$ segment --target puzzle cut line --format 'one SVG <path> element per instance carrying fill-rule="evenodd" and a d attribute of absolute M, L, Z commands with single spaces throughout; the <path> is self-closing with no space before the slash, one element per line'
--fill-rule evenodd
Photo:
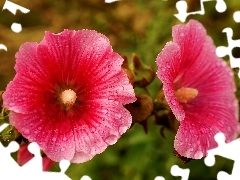
<path fill-rule="evenodd" d="M 181 0 L 176 3 L 176 9 L 178 10 L 178 14 L 173 15 L 181 21 L 181 22 L 185 22 L 187 17 L 190 15 L 197 15 L 195 14 L 204 15 L 205 13 L 204 4 L 202 3 L 212 1 L 216 1 L 215 9 L 220 13 L 224 12 L 225 10 L 226 12 L 227 7 L 225 2 L 223 1 L 225 0 L 201 0 L 200 3 L 200 7 L 201 7 L 199 11 L 191 12 L 187 12 L 187 10 L 188 6 L 186 1 L 185 0 Z"/>
<path fill-rule="evenodd" d="M 240 174 L 240 140 L 239 138 L 235 140 L 228 143 L 225 143 L 225 139 L 226 139 L 223 133 L 219 133 L 215 135 L 214 138 L 218 145 L 218 147 L 207 151 L 207 155 L 204 160 L 204 163 L 208 166 L 213 166 L 215 163 L 215 155 L 219 155 L 220 156 L 234 161 L 233 169 L 232 170 L 232 174 L 229 174 L 223 171 L 220 171 L 217 175 L 217 180 L 239 180 Z"/>

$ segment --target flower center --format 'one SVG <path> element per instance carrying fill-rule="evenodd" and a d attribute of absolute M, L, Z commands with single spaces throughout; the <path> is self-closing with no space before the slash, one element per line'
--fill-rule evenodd
<path fill-rule="evenodd" d="M 176 91 L 175 90 L 175 95 L 177 99 L 180 103 L 186 103 L 190 100 L 194 99 L 198 94 L 198 90 L 194 88 L 187 88 L 183 87 L 181 88 Z"/>
<path fill-rule="evenodd" d="M 75 92 L 73 90 L 69 89 L 67 90 L 65 90 L 61 93 L 60 98 L 63 104 L 66 105 L 73 105 L 75 102 L 77 98 L 77 96 Z"/>

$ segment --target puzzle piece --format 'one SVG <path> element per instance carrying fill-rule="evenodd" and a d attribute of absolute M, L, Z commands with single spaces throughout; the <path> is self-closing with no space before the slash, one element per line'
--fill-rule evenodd
<path fill-rule="evenodd" d="M 10 1 L 6 0 L 2 9 L 3 10 L 7 10 L 11 12 L 12 14 L 16 15 L 17 10 L 21 11 L 22 13 L 26 13 L 30 12 L 30 10 L 21 6 Z M 18 33 L 22 31 L 22 25 L 18 23 L 14 23 L 16 22 L 12 23 L 11 28 L 12 31 L 16 33 Z M 0 50 L 2 49 L 6 51 L 7 51 L 7 47 L 3 44 L 0 44 Z"/>
<path fill-rule="evenodd" d="M 11 2 L 7 0 L 5 2 L 2 10 L 8 9 L 6 10 L 8 10 L 15 15 L 16 15 L 16 11 L 19 10 L 23 13 L 28 13 L 30 10 L 19 5 Z"/>
<path fill-rule="evenodd" d="M 1 177 L 6 177 L 3 174 L 7 175 L 12 174 L 12 169 L 17 169 L 18 171 L 18 167 L 19 167 L 15 160 L 12 158 L 10 154 L 17 151 L 19 149 L 19 145 L 15 142 L 11 142 L 6 149 L 0 142 L 0 162 L 1 160 L 0 167 L 0 171 Z"/>
<path fill-rule="evenodd" d="M 83 176 L 82 177 L 80 180 L 92 180 L 89 176 L 85 175 Z"/>
<path fill-rule="evenodd" d="M 10 124 L 4 123 L 3 123 L 0 127 L 0 132 L 1 132 Z"/>
<path fill-rule="evenodd" d="M 240 176 L 240 139 L 237 139 L 229 143 L 225 143 L 225 137 L 223 133 L 217 133 L 214 138 L 218 145 L 218 147 L 207 151 L 207 156 L 204 160 L 205 164 L 208 166 L 213 166 L 215 163 L 215 155 L 218 155 L 234 161 L 233 170 L 232 168 L 232 173 L 230 176 L 228 173 L 221 171 L 218 173 L 217 178 L 219 180 L 238 180 Z"/>
<path fill-rule="evenodd" d="M 19 10 L 23 13 L 27 13 L 31 11 L 30 10 L 19 5 L 11 2 L 7 0 L 6 0 L 2 10 L 6 10 L 5 9 L 9 10 L 12 14 L 16 15 L 17 10 Z M 13 23 L 11 26 L 12 31 L 16 33 L 17 33 L 21 32 L 22 28 L 21 24 L 17 23 Z"/>
<path fill-rule="evenodd" d="M 13 23 L 11 26 L 12 31 L 16 33 L 18 33 L 22 31 L 22 27 L 21 24 L 17 23 Z"/>
<path fill-rule="evenodd" d="M 105 0 L 105 3 L 110 3 L 118 1 L 119 0 Z"/>
<path fill-rule="evenodd" d="M 153 179 L 155 180 L 165 180 L 165 178 L 161 176 L 158 176 Z"/>
<path fill-rule="evenodd" d="M 227 37 L 228 45 L 228 47 L 222 46 L 217 47 L 216 49 L 216 53 L 219 58 L 220 56 L 220 58 L 225 56 L 228 55 L 230 60 L 230 64 L 231 68 L 235 68 L 238 67 L 239 69 L 240 65 L 240 58 L 237 58 L 233 57 L 232 53 L 232 49 L 235 47 L 240 47 L 240 39 L 236 40 L 233 40 L 232 38 L 233 34 L 233 30 L 230 28 L 228 27 L 224 29 L 223 30 L 222 32 L 226 33 Z M 240 79 L 240 72 L 239 70 L 238 76 Z"/>
<path fill-rule="evenodd" d="M 28 145 L 28 149 L 30 153 L 34 154 L 34 157 L 21 167 L 18 164 L 11 156 L 11 153 L 15 152 L 19 149 L 19 145 L 17 142 L 13 141 L 6 147 L 4 147 L 1 142 L 0 145 L 0 179 L 3 177 L 10 177 L 7 179 L 23 179 L 27 180 L 38 179 L 43 179 L 48 180 L 52 179 L 65 180 L 70 180 L 70 179 L 65 173 L 69 166 L 70 166 L 70 162 L 66 160 L 62 160 L 59 164 L 61 171 L 59 172 L 43 172 L 42 167 L 42 159 L 39 146 L 38 147 L 37 143 L 32 143 Z M 0 126 L 0 132 L 4 130 L 8 125 L 9 124 L 4 124 Z"/>
<path fill-rule="evenodd" d="M 187 2 L 185 0 L 181 0 L 176 3 L 176 9 L 178 10 L 178 14 L 173 15 L 181 21 L 181 22 L 185 22 L 186 18 L 190 15 L 200 14 L 201 15 L 205 14 L 205 11 L 203 3 L 205 2 L 212 1 L 217 1 L 215 7 L 218 12 L 221 13 L 225 11 L 226 11 L 227 7 L 224 1 L 225 0 L 201 0 L 200 3 L 201 9 L 199 11 L 191 12 L 187 12 Z"/>
<path fill-rule="evenodd" d="M 0 44 L 0 49 L 2 49 L 6 51 L 7 51 L 7 47 L 3 44 Z"/>
<path fill-rule="evenodd" d="M 190 174 L 190 170 L 188 169 L 183 169 L 176 165 L 174 165 L 172 166 L 170 171 L 173 176 L 177 177 L 179 176 L 183 178 L 180 180 L 188 180 L 189 174 Z M 156 176 L 154 180 L 165 180 L 165 178 L 161 176 Z"/>
<path fill-rule="evenodd" d="M 234 11 L 233 17 L 235 22 L 239 23 L 240 21 L 240 11 L 236 11 L 235 13 Z"/>
<path fill-rule="evenodd" d="M 190 171 L 189 169 L 183 169 L 178 167 L 180 166 L 174 165 L 171 167 L 171 171 L 170 171 L 172 175 L 176 177 L 176 176 L 180 176 L 183 178 L 180 180 L 188 180 L 189 175 Z"/>

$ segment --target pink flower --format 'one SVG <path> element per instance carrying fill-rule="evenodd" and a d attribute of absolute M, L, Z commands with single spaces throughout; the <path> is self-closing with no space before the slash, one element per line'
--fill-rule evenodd
<path fill-rule="evenodd" d="M 22 166 L 26 163 L 31 159 L 33 158 L 33 156 L 28 150 L 28 146 L 26 145 L 22 145 L 18 151 L 17 162 L 20 163 L 18 164 Z M 44 157 L 42 158 L 43 162 L 43 171 L 47 171 L 50 170 L 50 169 L 54 163 L 52 160 L 47 157 Z"/>
<path fill-rule="evenodd" d="M 234 93 L 236 89 L 234 82 L 233 73 L 224 61 L 216 56 L 215 47 L 210 37 L 206 35 L 206 31 L 200 23 L 191 19 L 186 25 L 178 25 L 173 27 L 173 42 L 168 42 L 158 56 L 157 61 L 158 69 L 157 74 L 163 84 L 163 88 L 166 99 L 172 111 L 180 124 L 174 143 L 175 150 L 182 156 L 194 159 L 199 159 L 206 155 L 207 151 L 218 146 L 214 139 L 214 135 L 219 132 L 223 132 L 228 142 L 235 139 L 237 136 L 239 124 L 238 121 L 238 103 Z"/>
<path fill-rule="evenodd" d="M 130 114 L 122 105 L 136 101 L 133 88 L 121 67 L 123 60 L 117 53 L 113 52 L 108 39 L 103 35 L 91 30 L 81 30 L 77 31 L 65 30 L 57 35 L 46 31 L 44 39 L 39 44 L 32 42 L 26 43 L 21 46 L 19 51 L 16 55 L 16 66 L 15 64 L 16 75 L 11 83 L 9 83 L 3 96 L 4 106 L 11 111 L 9 116 L 11 124 L 17 128 L 22 135 L 30 141 L 38 143 L 41 148 L 51 160 L 58 162 L 63 159 L 76 163 L 86 162 L 96 155 L 104 151 L 108 145 L 114 144 L 118 139 L 131 125 L 132 119 Z"/>

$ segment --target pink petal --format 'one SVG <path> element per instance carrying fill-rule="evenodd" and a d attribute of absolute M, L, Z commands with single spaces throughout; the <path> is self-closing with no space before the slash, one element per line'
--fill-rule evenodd
<path fill-rule="evenodd" d="M 163 87 L 166 99 L 176 117 L 180 122 L 180 126 L 174 142 L 175 150 L 181 155 L 189 158 L 198 159 L 206 155 L 206 151 L 217 146 L 214 139 L 214 135 L 219 132 L 223 132 L 225 134 L 227 141 L 234 140 L 237 136 L 239 130 L 238 115 L 238 105 L 236 97 L 234 93 L 236 89 L 231 68 L 227 66 L 226 62 L 216 56 L 215 47 L 211 39 L 206 34 L 204 27 L 196 21 L 190 20 L 188 24 L 184 25 L 180 25 L 173 27 L 173 36 L 174 42 L 167 43 L 163 50 L 159 54 L 157 58 L 158 71 L 157 74 L 163 83 Z M 173 92 L 183 87 L 193 88 L 198 90 L 198 96 L 187 103 L 179 103 Z"/>
<path fill-rule="evenodd" d="M 31 100 L 38 98 L 38 101 L 42 100 L 43 98 L 36 94 L 43 93 L 44 89 L 41 87 L 49 88 L 49 80 L 45 80 L 50 76 L 41 65 L 41 64 L 36 57 L 37 43 L 26 43 L 21 46 L 19 51 L 16 55 L 17 60 L 16 61 L 15 69 L 17 72 L 14 82 L 12 81 L 9 83 L 7 88 L 12 90 L 5 91 L 3 95 L 4 101 L 4 106 L 10 108 L 8 109 L 17 112 L 26 113 L 35 109 L 34 103 L 35 102 Z"/>
<path fill-rule="evenodd" d="M 116 106 L 113 104 L 105 105 L 102 103 L 98 105 L 97 111 L 86 114 L 85 113 L 85 117 L 82 117 L 84 124 L 79 121 L 78 125 L 75 126 L 80 126 L 83 128 L 75 128 L 74 134 L 76 139 L 77 139 L 76 144 L 76 151 L 74 156 L 71 162 L 83 162 L 92 158 L 94 154 L 98 154 L 102 152 L 109 145 L 115 144 L 119 137 L 130 127 L 131 123 L 131 116 L 129 112 L 124 108 L 118 105 Z M 101 118 L 103 123 L 100 123 L 97 119 Z M 90 122 L 89 117 L 94 117 Z"/>
<path fill-rule="evenodd" d="M 62 159 L 66 159 L 70 160 L 74 153 L 74 138 L 71 125 L 68 120 L 64 118 L 64 116 L 60 113 L 54 117 L 49 115 L 50 110 L 46 111 L 40 109 L 34 113 L 22 114 L 11 112 L 10 115 L 11 124 L 18 129 L 19 129 L 23 136 L 28 138 L 27 139 L 32 142 L 37 142 L 41 148 L 51 160 L 58 162 L 62 160 Z"/>
<path fill-rule="evenodd" d="M 122 106 L 135 101 L 134 91 L 126 75 L 121 68 L 123 60 L 117 53 L 113 52 L 108 39 L 103 35 L 91 30 L 85 30 L 75 31 L 65 30 L 61 33 L 57 34 L 53 34 L 46 32 L 44 39 L 39 44 L 33 43 L 24 43 L 16 55 L 16 63 L 15 68 L 17 73 L 14 79 L 7 87 L 6 91 L 3 95 L 4 102 L 4 106 L 11 110 L 10 117 L 11 124 L 17 128 L 28 140 L 37 142 L 50 159 L 58 161 L 65 159 L 78 163 L 87 161 L 95 155 L 104 151 L 109 144 L 114 144 L 117 140 L 131 125 L 131 118 L 130 113 Z M 72 89 L 77 95 L 77 101 L 67 113 L 59 103 L 58 97 L 61 89 Z"/>
<path fill-rule="evenodd" d="M 161 80 L 163 84 L 163 89 L 165 93 L 165 97 L 171 109 L 176 117 L 179 121 L 183 120 L 185 117 L 185 113 L 182 106 L 177 100 L 174 94 L 174 89 L 175 91 L 174 84 L 174 80 L 180 70 L 179 62 L 180 64 L 181 62 L 181 58 L 179 45 L 173 42 L 170 42 L 166 44 L 166 45 L 163 49 L 159 54 L 157 58 L 157 63 L 158 69 L 157 74 L 158 76 Z"/>

